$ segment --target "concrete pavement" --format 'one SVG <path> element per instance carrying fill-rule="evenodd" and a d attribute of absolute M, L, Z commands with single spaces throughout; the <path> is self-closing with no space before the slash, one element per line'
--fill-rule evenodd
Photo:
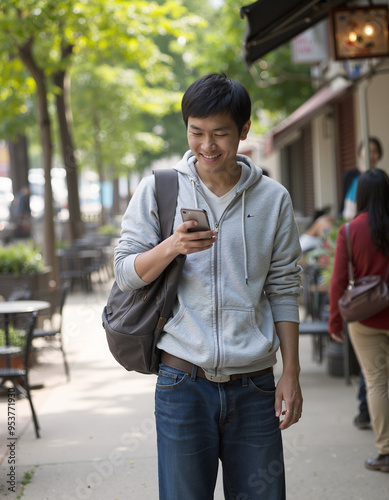
<path fill-rule="evenodd" d="M 64 334 L 71 370 L 71 381 L 67 384 L 60 355 L 45 349 L 41 351 L 38 365 L 32 371 L 32 383 L 45 386 L 32 392 L 41 428 L 41 439 L 35 439 L 28 402 L 22 399 L 17 402 L 18 425 L 16 447 L 11 458 L 6 447 L 7 401 L 3 394 L 0 398 L 0 479 L 0 498 L 16 500 L 17 494 L 9 490 L 7 481 L 12 475 L 10 459 L 16 459 L 16 490 L 23 493 L 23 500 L 157 500 L 157 465 L 153 405 L 155 377 L 126 372 L 113 358 L 109 352 L 101 322 L 101 312 L 109 291 L 109 285 L 95 284 L 94 294 L 70 293 L 64 312 Z M 358 431 L 352 424 L 357 408 L 357 379 L 353 380 L 352 385 L 346 385 L 344 379 L 328 376 L 325 360 L 321 366 L 311 360 L 311 338 L 301 337 L 302 384 L 304 399 L 303 417 L 299 423 L 283 433 L 287 474 L 287 500 L 389 500 L 389 474 L 368 471 L 362 466 L 365 458 L 376 455 L 373 431 Z M 222 485 L 219 479 L 214 500 L 223 500 Z M 275 376 L 279 376 L 281 367 L 277 364 Z"/>

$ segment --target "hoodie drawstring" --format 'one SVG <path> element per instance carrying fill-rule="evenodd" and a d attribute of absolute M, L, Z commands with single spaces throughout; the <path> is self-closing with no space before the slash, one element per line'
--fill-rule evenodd
<path fill-rule="evenodd" d="M 246 190 L 243 190 L 242 195 L 242 236 L 244 255 L 244 263 L 245 283 L 248 284 L 248 260 L 246 240 L 245 229 L 245 198 Z M 198 208 L 198 203 L 196 191 L 196 187 L 195 180 L 191 179 L 193 194 L 195 202 L 195 208 Z"/>
<path fill-rule="evenodd" d="M 244 255 L 244 261 L 245 281 L 247 285 L 248 283 L 248 260 L 247 249 L 245 233 L 245 196 L 246 190 L 244 190 L 242 194 L 242 236 Z"/>
<path fill-rule="evenodd" d="M 198 206 L 198 202 L 196 192 L 195 180 L 193 179 L 191 179 L 193 194 L 195 202 L 195 207 L 197 210 Z"/>

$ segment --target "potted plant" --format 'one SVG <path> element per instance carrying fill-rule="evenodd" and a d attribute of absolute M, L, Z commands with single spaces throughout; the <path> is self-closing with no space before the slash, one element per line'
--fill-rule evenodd
<path fill-rule="evenodd" d="M 333 269 L 335 256 L 336 241 L 339 229 L 345 221 L 342 219 L 337 219 L 334 223 L 331 231 L 326 233 L 323 238 L 321 246 L 306 253 L 306 261 L 307 265 L 317 265 L 320 269 L 320 280 L 323 285 L 329 286 Z"/>
<path fill-rule="evenodd" d="M 24 243 L 20 242 L 19 244 L 0 247 L 0 295 L 4 300 L 8 300 L 12 295 L 19 292 L 19 295 L 25 293 L 27 299 L 29 294 L 37 290 L 48 288 L 51 270 L 44 263 L 41 252 L 32 242 Z"/>
<path fill-rule="evenodd" d="M 332 274 L 334 265 L 336 244 L 338 234 L 340 227 L 346 222 L 342 218 L 335 221 L 331 231 L 324 236 L 321 247 L 306 253 L 307 264 L 317 265 L 320 271 L 319 282 L 324 286 L 329 289 Z M 328 365 L 328 374 L 336 376 L 344 376 L 344 345 L 331 340 L 328 345 L 326 350 Z M 349 347 L 349 355 L 350 373 L 357 376 L 359 372 L 359 366 L 351 344 Z"/>

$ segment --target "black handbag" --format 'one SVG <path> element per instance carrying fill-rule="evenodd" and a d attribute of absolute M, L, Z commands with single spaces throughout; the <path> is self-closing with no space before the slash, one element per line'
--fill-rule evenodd
<path fill-rule="evenodd" d="M 116 360 L 128 371 L 134 371 L 145 374 L 157 374 L 160 361 L 160 353 L 157 344 L 164 327 L 171 314 L 182 270 L 186 257 L 182 254 L 174 259 L 161 275 L 151 283 L 137 290 L 122 292 L 115 281 L 102 315 L 103 323 L 110 351 Z M 172 231 L 177 202 L 178 182 L 178 175 L 176 171 L 171 169 L 155 171 L 156 196 L 160 221 L 162 241 L 170 236 Z"/>
<path fill-rule="evenodd" d="M 352 253 L 349 232 L 349 222 L 345 226 L 346 239 L 348 255 L 348 269 L 349 285 L 338 301 L 338 305 L 339 311 L 344 321 L 348 323 L 356 321 L 362 321 L 375 315 L 389 306 L 389 287 L 387 281 L 389 270 L 389 262 L 388 265 L 385 280 L 379 275 L 368 275 L 354 280 L 352 257 Z"/>

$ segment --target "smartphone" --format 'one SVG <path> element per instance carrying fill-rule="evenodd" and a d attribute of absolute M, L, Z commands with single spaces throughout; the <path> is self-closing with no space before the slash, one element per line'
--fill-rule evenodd
<path fill-rule="evenodd" d="M 196 227 L 188 229 L 188 232 L 205 231 L 210 230 L 210 226 L 208 216 L 206 210 L 202 209 L 194 209 L 182 208 L 181 212 L 183 223 L 190 220 L 194 220 L 198 222 L 198 224 Z"/>

